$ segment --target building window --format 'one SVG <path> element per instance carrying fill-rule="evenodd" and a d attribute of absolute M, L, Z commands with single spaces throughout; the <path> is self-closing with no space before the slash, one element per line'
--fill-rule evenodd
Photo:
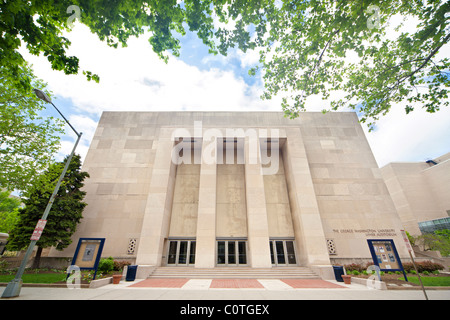
<path fill-rule="evenodd" d="M 420 231 L 424 234 L 427 233 L 432 233 L 435 231 L 445 229 L 450 229 L 450 217 L 448 218 L 443 218 L 420 222 L 418 223 Z"/>

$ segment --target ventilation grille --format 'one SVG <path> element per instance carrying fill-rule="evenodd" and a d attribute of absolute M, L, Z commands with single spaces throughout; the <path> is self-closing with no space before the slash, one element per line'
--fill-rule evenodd
<path fill-rule="evenodd" d="M 328 239 L 326 240 L 328 251 L 328 253 L 331 255 L 335 255 L 337 254 L 336 247 L 334 240 L 335 239 Z"/>
<path fill-rule="evenodd" d="M 137 241 L 137 239 L 135 238 L 130 238 L 129 241 L 127 252 L 129 254 L 134 254 L 136 249 Z"/>

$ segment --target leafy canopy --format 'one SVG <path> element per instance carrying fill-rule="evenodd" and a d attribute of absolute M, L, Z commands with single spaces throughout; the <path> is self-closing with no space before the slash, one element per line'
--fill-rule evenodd
<path fill-rule="evenodd" d="M 33 178 L 47 168 L 52 159 L 54 153 L 58 150 L 60 143 L 59 134 L 63 132 L 64 124 L 61 120 L 50 117 L 42 117 L 41 111 L 45 109 L 45 104 L 35 96 L 33 92 L 26 90 L 21 86 L 14 85 L 14 81 L 31 81 L 31 85 L 45 91 L 45 84 L 34 77 L 30 68 L 26 66 L 19 67 L 21 77 L 16 78 L 10 68 L 0 66 L 0 188 L 25 191 Z"/>
<path fill-rule="evenodd" d="M 261 56 L 262 67 L 264 71 L 265 91 L 264 97 L 268 98 L 280 92 L 287 91 L 289 96 L 283 99 L 283 108 L 288 116 L 294 118 L 306 108 L 306 97 L 317 94 L 328 100 L 332 93 L 341 93 L 342 97 L 331 101 L 331 109 L 336 110 L 346 107 L 354 109 L 362 115 L 361 121 L 375 120 L 389 111 L 393 103 L 406 101 L 406 114 L 413 110 L 413 103 L 417 103 L 430 112 L 437 112 L 442 105 L 448 106 L 449 66 L 449 57 L 437 58 L 438 53 L 448 42 L 450 37 L 449 20 L 450 2 L 432 1 L 297 1 L 284 2 L 271 23 L 270 34 L 265 43 L 265 48 Z M 418 22 L 417 29 L 402 31 L 395 37 L 393 26 L 389 26 L 389 21 L 396 16 L 407 17 Z M 394 29 L 399 30 L 402 23 Z"/>
<path fill-rule="evenodd" d="M 9 233 L 14 226 L 18 220 L 18 212 L 20 205 L 21 207 L 21 202 L 18 198 L 10 196 L 10 192 L 6 191 L 1 191 L 0 194 L 0 233 Z"/>
<path fill-rule="evenodd" d="M 71 236 L 76 230 L 77 224 L 82 220 L 82 212 L 87 204 L 83 201 L 86 191 L 79 190 L 84 186 L 83 180 L 90 175 L 86 172 L 81 171 L 81 159 L 79 155 L 74 155 L 66 173 L 48 216 L 47 223 L 39 241 L 35 244 L 41 248 L 54 247 L 58 250 L 66 248 L 71 242 Z M 8 249 L 13 250 L 20 250 L 26 248 L 30 242 L 30 237 L 38 221 L 43 214 L 65 164 L 66 159 L 62 162 L 54 163 L 42 174 L 34 180 L 29 192 L 23 200 L 26 207 L 19 209 L 19 221 L 11 232 L 8 245 Z"/>
<path fill-rule="evenodd" d="M 79 58 L 66 55 L 70 42 L 61 32 L 70 29 L 74 15 L 110 46 L 125 45 L 130 36 L 138 36 L 148 29 L 152 33 L 149 42 L 155 52 L 167 62 L 169 50 L 178 57 L 181 47 L 179 37 L 185 35 L 188 30 L 197 34 L 212 54 L 227 54 L 228 50 L 236 47 L 242 50 L 260 49 L 260 66 L 250 70 L 251 75 L 261 68 L 265 85 L 264 100 L 279 94 L 288 94 L 283 100 L 282 107 L 288 117 L 294 118 L 306 109 L 306 97 L 318 95 L 330 100 L 338 92 L 342 97 L 332 99 L 330 108 L 336 110 L 348 107 L 360 112 L 362 121 L 374 121 L 389 111 L 393 103 L 406 102 L 406 113 L 412 111 L 415 105 L 421 105 L 429 112 L 435 112 L 448 105 L 449 61 L 447 57 L 439 58 L 438 54 L 450 40 L 449 21 L 450 2 L 441 0 L 347 1 L 316 0 L 304 1 L 249 0 L 185 0 L 181 2 L 174 0 L 159 1 L 153 0 L 112 1 L 108 0 L 75 0 L 69 3 L 79 11 L 71 11 L 67 2 L 59 0 L 0 1 L 0 62 L 18 67 L 24 60 L 17 50 L 23 40 L 31 54 L 45 54 L 55 70 L 62 70 L 67 74 L 79 73 Z M 403 31 L 393 38 L 387 22 L 395 16 L 407 17 L 418 22 L 416 29 Z M 99 76 L 89 71 L 82 71 L 89 78 L 99 82 Z"/>

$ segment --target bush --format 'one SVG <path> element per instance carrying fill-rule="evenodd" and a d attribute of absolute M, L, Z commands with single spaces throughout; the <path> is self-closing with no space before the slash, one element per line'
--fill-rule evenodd
<path fill-rule="evenodd" d="M 434 273 L 445 269 L 443 265 L 429 261 L 423 261 L 415 263 L 419 273 L 427 272 L 430 273 Z M 348 274 L 355 272 L 355 274 L 361 274 L 359 273 L 367 274 L 366 270 L 369 266 L 374 264 L 370 262 L 364 265 L 355 263 L 349 264 L 344 266 Z M 406 273 L 411 273 L 415 274 L 414 265 L 410 262 L 402 263 Z"/>
<path fill-rule="evenodd" d="M 367 269 L 360 264 L 355 263 L 351 263 L 353 264 L 344 265 L 344 267 L 347 272 L 351 272 L 356 271 L 360 273 Z"/>
<path fill-rule="evenodd" d="M 108 273 L 114 270 L 114 261 L 112 257 L 107 257 L 109 258 L 104 259 L 106 258 L 101 259 L 98 266 L 98 271 L 102 272 L 103 273 Z"/>
<path fill-rule="evenodd" d="M 6 271 L 8 268 L 9 263 L 5 260 L 0 260 L 0 273 L 6 272 Z"/>
<path fill-rule="evenodd" d="M 132 264 L 128 261 L 118 261 L 114 260 L 114 271 L 122 271 L 124 268 L 126 266 Z"/>
<path fill-rule="evenodd" d="M 109 258 L 104 258 L 100 260 L 98 267 L 98 271 L 102 272 L 103 273 L 109 273 L 113 271 L 122 271 L 123 269 L 126 265 L 130 265 L 130 261 L 117 261 L 112 258 L 113 257 L 107 257 Z"/>
<path fill-rule="evenodd" d="M 432 261 L 424 261 L 420 262 L 416 262 L 416 266 L 418 270 L 419 273 L 422 273 L 426 271 L 431 273 L 439 270 L 443 270 L 444 266 L 440 264 L 431 262 Z M 415 273 L 415 271 L 414 266 L 412 262 L 405 262 L 407 263 L 403 263 L 403 265 L 405 272 L 410 273 Z"/>

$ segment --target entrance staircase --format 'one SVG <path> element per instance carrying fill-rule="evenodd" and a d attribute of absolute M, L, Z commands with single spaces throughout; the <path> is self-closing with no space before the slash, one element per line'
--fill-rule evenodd
<path fill-rule="evenodd" d="M 284 267 L 262 268 L 240 267 L 226 267 L 206 268 L 184 267 L 156 267 L 149 276 L 149 278 L 178 278 L 201 279 L 319 279 L 320 277 L 310 269 L 306 267 Z"/>

